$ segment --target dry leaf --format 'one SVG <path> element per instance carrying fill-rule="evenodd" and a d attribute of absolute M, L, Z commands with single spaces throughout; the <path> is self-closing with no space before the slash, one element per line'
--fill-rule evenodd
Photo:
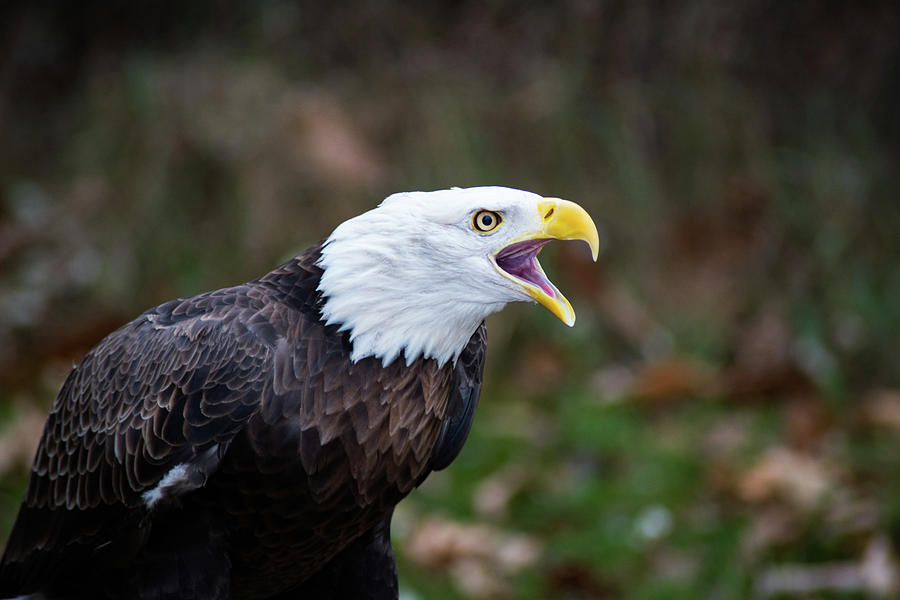
<path fill-rule="evenodd" d="M 670 358 L 644 367 L 637 371 L 634 376 L 629 395 L 641 401 L 652 403 L 664 403 L 683 398 L 709 395 L 715 388 L 715 375 L 713 371 L 704 365 L 685 358 Z"/>
<path fill-rule="evenodd" d="M 836 485 L 835 474 L 821 461 L 810 455 L 797 452 L 782 447 L 770 450 L 758 463 L 742 476 L 738 483 L 738 490 L 741 497 L 748 502 L 762 502 L 781 496 L 800 509 L 809 510 L 817 506 L 826 493 Z"/>
<path fill-rule="evenodd" d="M 508 589 L 505 577 L 535 565 L 540 557 L 541 549 L 537 541 L 527 536 L 507 533 L 485 525 L 470 525 L 429 517 L 420 522 L 411 533 L 405 547 L 407 556 L 418 565 L 430 568 L 446 568 L 450 572 L 457 587 L 469 596 L 490 598 L 505 597 Z"/>
<path fill-rule="evenodd" d="M 450 571 L 453 581 L 465 596 L 475 598 L 505 598 L 509 596 L 509 587 L 487 563 L 474 559 L 462 559 L 450 565 Z"/>
<path fill-rule="evenodd" d="M 481 558 L 490 562 L 504 573 L 511 573 L 534 564 L 540 556 L 540 548 L 536 541 L 524 535 L 507 533 L 485 525 L 467 525 L 456 522 L 435 518 L 426 518 L 419 523 L 411 533 L 407 545 L 407 553 L 414 562 L 427 567 L 435 567 L 474 557 Z"/>

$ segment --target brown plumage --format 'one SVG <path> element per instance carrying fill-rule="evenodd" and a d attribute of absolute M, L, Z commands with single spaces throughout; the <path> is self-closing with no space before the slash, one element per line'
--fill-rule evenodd
<path fill-rule="evenodd" d="M 467 436 L 480 392 L 485 348 L 484 318 L 512 301 L 537 301 L 570 326 L 575 312 L 539 266 L 536 253 L 550 239 L 586 240 L 596 260 L 600 239 L 588 214 L 574 203 L 507 188 L 483 187 L 395 194 L 371 210 L 339 225 L 328 239 L 253 282 L 159 305 L 104 339 L 70 373 L 54 403 L 33 466 L 29 486 L 0 565 L 0 597 L 40 591 L 49 598 L 114 598 L 207 600 L 297 598 L 396 600 L 399 589 L 388 527 L 394 506 L 433 470 L 444 468 L 457 456 Z"/>
<path fill-rule="evenodd" d="M 435 468 L 443 468 L 457 455 L 467 434 L 480 389 L 485 343 L 484 325 L 477 330 L 456 365 L 419 357 L 409 367 L 400 359 L 385 366 L 372 356 L 351 363 L 349 334 L 322 323 L 318 245 L 256 281 L 160 305 L 108 336 L 72 370 L 56 399 L 35 460 L 27 492 L 0 566 L 0 596 L 41 590 L 51 597 L 223 598 L 326 597 L 395 598 L 396 574 L 387 530 L 392 508 Z"/>

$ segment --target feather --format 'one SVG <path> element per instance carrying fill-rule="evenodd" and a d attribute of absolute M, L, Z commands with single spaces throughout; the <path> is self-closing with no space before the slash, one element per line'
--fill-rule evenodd
<path fill-rule="evenodd" d="M 484 318 L 509 302 L 534 299 L 519 277 L 502 270 L 492 258 L 515 239 L 542 236 L 587 239 L 596 256 L 597 234 L 584 210 L 568 208 L 569 219 L 550 230 L 540 203 L 572 207 L 519 190 L 487 187 L 394 195 L 377 208 L 340 225 L 327 239 L 252 282 L 161 304 L 106 337 L 71 371 L 54 402 L 33 464 L 29 485 L 0 564 L 0 596 L 41 592 L 45 597 L 260 599 L 280 597 L 361 597 L 380 600 L 397 598 L 396 568 L 390 545 L 389 524 L 394 506 L 433 470 L 445 468 L 458 455 L 469 432 L 481 389 L 485 343 Z M 495 233 L 472 231 L 472 216 L 489 204 L 507 223 Z M 562 296 L 540 301 L 572 323 L 571 308 Z"/>
<path fill-rule="evenodd" d="M 0 566 L 0 594 L 79 592 L 114 597 L 132 589 L 141 597 L 173 590 L 205 590 L 213 597 L 226 589 L 236 598 L 263 598 L 292 589 L 322 589 L 326 564 L 333 574 L 341 561 L 361 561 L 366 547 L 381 557 L 390 548 L 386 524 L 394 505 L 434 468 L 443 468 L 457 454 L 468 431 L 480 387 L 484 340 L 482 324 L 455 366 L 419 357 L 408 366 L 403 358 L 386 366 L 374 356 L 351 362 L 349 334 L 321 321 L 319 245 L 250 283 L 159 305 L 105 338 L 70 373 L 54 403 L 32 471 L 29 487 Z M 387 588 L 396 585 L 391 556 Z M 209 577 L 185 564 L 206 564 Z"/>

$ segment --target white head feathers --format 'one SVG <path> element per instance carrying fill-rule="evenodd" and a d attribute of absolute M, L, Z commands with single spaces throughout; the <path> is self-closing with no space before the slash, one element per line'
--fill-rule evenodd
<path fill-rule="evenodd" d="M 539 229 L 542 222 L 535 205 L 542 198 L 534 193 L 500 187 L 478 187 L 474 188 L 392 194 L 376 208 L 347 221 L 336 228 L 324 245 L 320 264 L 324 269 L 319 288 L 325 298 L 323 317 L 328 324 L 340 324 L 341 330 L 349 330 L 353 346 L 352 361 L 373 355 L 388 364 L 404 352 L 408 365 L 420 356 L 436 359 L 440 364 L 456 359 L 482 320 L 511 301 L 532 300 L 523 288 L 498 272 L 490 257 L 522 234 Z M 503 225 L 486 234 L 473 229 L 473 215 L 483 208 L 503 214 Z"/>

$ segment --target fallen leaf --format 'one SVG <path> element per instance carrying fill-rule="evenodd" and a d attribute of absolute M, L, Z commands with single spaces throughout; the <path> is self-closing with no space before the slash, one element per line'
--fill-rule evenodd
<path fill-rule="evenodd" d="M 836 474 L 825 463 L 811 455 L 780 447 L 771 450 L 754 466 L 742 475 L 738 483 L 738 492 L 742 499 L 749 502 L 758 503 L 770 500 L 776 497 L 782 497 L 798 508 L 810 510 L 818 505 L 826 493 L 836 485 Z"/>
<path fill-rule="evenodd" d="M 505 597 L 508 593 L 507 577 L 524 569 L 534 566 L 541 556 L 541 548 L 537 541 L 525 535 L 507 533 L 483 524 L 471 525 L 435 518 L 426 518 L 417 524 L 410 534 L 405 546 L 405 551 L 410 560 L 423 567 L 435 569 L 439 568 L 446 569 L 451 575 L 456 586 L 464 593 L 473 597 L 496 598 Z"/>
<path fill-rule="evenodd" d="M 449 568 L 452 579 L 457 588 L 462 591 L 465 596 L 473 598 L 509 598 L 509 587 L 503 579 L 499 577 L 490 565 L 476 559 L 467 558 L 456 561 Z"/>
<path fill-rule="evenodd" d="M 636 371 L 628 394 L 635 399 L 648 403 L 665 403 L 684 398 L 709 395 L 715 388 L 715 373 L 706 366 L 688 359 L 675 357 L 647 365 Z"/>
<path fill-rule="evenodd" d="M 511 534 L 483 524 L 469 525 L 437 518 L 426 518 L 419 523 L 411 533 L 407 545 L 407 553 L 414 562 L 427 567 L 435 567 L 452 563 L 458 560 L 474 557 L 479 557 L 490 562 L 504 573 L 511 573 L 536 563 L 541 553 L 539 544 L 530 537 L 520 534 Z M 508 546 L 514 547 L 513 551 L 503 551 Z"/>

